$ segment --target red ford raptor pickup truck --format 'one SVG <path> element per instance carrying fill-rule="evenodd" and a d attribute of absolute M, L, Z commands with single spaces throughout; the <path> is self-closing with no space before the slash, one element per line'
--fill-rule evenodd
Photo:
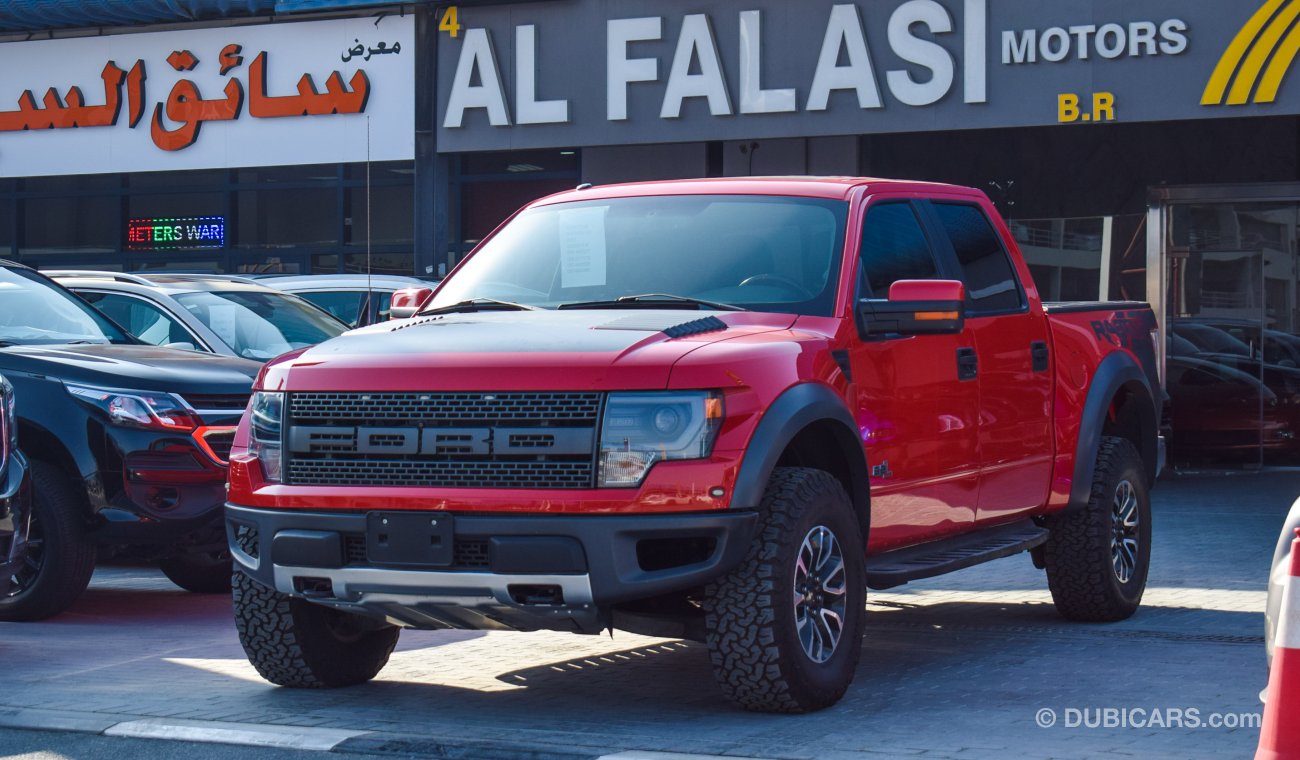
<path fill-rule="evenodd" d="M 1150 490 L 1163 463 L 1157 323 L 1142 303 L 1042 303 L 1007 225 L 980 191 L 938 184 L 853 178 L 746 178 L 582 187 L 531 203 L 481 243 L 407 320 L 374 325 L 278 359 L 263 370 L 231 451 L 226 533 L 236 565 L 234 607 L 242 643 L 255 668 L 273 684 L 329 688 L 367 681 L 385 665 L 402 627 L 597 632 L 609 629 L 706 641 L 721 692 L 749 710 L 798 713 L 832 705 L 850 686 L 862 646 L 866 593 L 1025 551 L 1044 572 L 1058 611 L 1073 621 L 1116 621 L 1134 614 L 1144 592 L 1151 547 Z"/>

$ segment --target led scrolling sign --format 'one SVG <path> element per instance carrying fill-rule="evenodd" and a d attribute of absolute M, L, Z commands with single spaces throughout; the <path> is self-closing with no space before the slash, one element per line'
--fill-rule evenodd
<path fill-rule="evenodd" d="M 193 79 L 181 78 L 171 88 L 165 100 L 154 104 L 149 129 L 154 145 L 165 151 L 180 151 L 194 144 L 204 123 L 239 119 L 247 103 L 247 113 L 254 118 L 298 117 L 364 113 L 372 88 L 366 72 L 358 69 L 346 83 L 337 69 L 326 78 L 323 93 L 310 74 L 305 74 L 297 81 L 297 94 L 271 95 L 266 85 L 269 53 L 260 51 L 247 66 L 247 94 L 243 82 L 230 74 L 244 65 L 243 46 L 231 43 L 219 51 L 218 62 L 220 75 L 229 79 L 223 89 L 224 97 L 204 99 Z M 148 107 L 146 87 L 147 78 L 145 61 L 138 59 L 128 71 L 109 60 L 101 74 L 104 90 L 103 105 L 88 105 L 80 88 L 73 86 L 62 96 L 56 88 L 50 88 L 38 104 L 31 90 L 24 90 L 17 100 L 18 110 L 0 111 L 0 132 L 105 127 L 117 125 L 125 103 L 128 127 L 134 129 L 144 117 Z M 167 57 L 166 62 L 177 72 L 194 71 L 200 61 L 190 50 L 178 50 Z M 367 61 L 371 54 L 400 54 L 400 44 L 363 51 Z"/>
<path fill-rule="evenodd" d="M 207 217 L 155 218 L 130 219 L 127 226 L 127 246 L 130 251 L 152 251 L 209 248 L 222 248 L 225 244 L 225 218 L 220 216 Z"/>

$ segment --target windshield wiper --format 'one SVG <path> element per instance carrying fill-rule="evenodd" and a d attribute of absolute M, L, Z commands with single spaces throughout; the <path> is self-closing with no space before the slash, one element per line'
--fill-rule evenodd
<path fill-rule="evenodd" d="M 474 298 L 446 306 L 423 310 L 417 314 L 421 315 L 442 314 L 464 312 L 495 311 L 527 311 L 540 310 L 540 307 L 489 298 Z"/>
<path fill-rule="evenodd" d="M 739 306 L 695 298 L 663 293 L 650 293 L 646 294 L 622 296 L 614 300 L 579 302 L 561 304 L 557 309 L 654 308 L 678 308 L 683 305 L 694 306 L 701 311 L 705 309 L 723 311 L 748 311 Z"/>

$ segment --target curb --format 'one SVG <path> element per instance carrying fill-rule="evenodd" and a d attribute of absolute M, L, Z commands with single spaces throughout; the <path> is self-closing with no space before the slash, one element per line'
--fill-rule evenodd
<path fill-rule="evenodd" d="M 250 746 L 437 760 L 763 760 L 759 758 L 632 750 L 603 754 L 593 749 L 540 744 L 533 745 L 463 740 L 446 740 L 431 736 L 344 729 L 183 719 L 116 716 L 98 713 L 27 708 L 0 708 L 0 728 L 23 730 L 84 733 L 115 737 Z"/>

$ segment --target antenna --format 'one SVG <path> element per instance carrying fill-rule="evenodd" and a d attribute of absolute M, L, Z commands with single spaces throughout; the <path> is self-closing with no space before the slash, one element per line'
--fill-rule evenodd
<path fill-rule="evenodd" d="M 378 306 L 374 300 L 374 295 L 372 277 L 372 245 L 371 186 L 371 138 L 370 127 L 371 117 L 367 114 L 366 119 L 366 258 L 367 293 L 366 305 L 367 313 L 364 320 L 359 318 L 358 322 L 369 322 L 370 313 L 379 311 Z"/>

